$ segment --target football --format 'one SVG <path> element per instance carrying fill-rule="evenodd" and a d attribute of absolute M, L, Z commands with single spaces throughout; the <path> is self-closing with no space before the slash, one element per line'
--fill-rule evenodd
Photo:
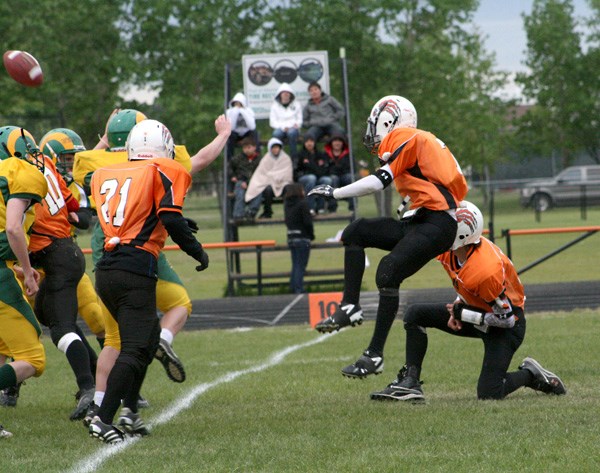
<path fill-rule="evenodd" d="M 24 51 L 14 50 L 9 50 L 4 53 L 3 58 L 4 65 L 8 73 L 14 80 L 23 85 L 30 87 L 39 87 L 43 82 L 43 75 L 41 67 L 37 60 L 30 54 Z"/>

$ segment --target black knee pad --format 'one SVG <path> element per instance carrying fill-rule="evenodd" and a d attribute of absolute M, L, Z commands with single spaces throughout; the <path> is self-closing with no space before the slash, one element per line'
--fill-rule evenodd
<path fill-rule="evenodd" d="M 376 274 L 376 284 L 378 288 L 399 288 L 400 284 L 402 281 L 399 272 L 400 261 L 392 254 L 388 254 L 382 258 L 378 266 Z"/>

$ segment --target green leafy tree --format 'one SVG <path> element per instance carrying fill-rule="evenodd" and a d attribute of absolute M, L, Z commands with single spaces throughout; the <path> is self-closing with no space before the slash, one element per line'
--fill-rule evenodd
<path fill-rule="evenodd" d="M 150 113 L 152 117 L 165 122 L 173 134 L 177 142 L 186 144 L 193 152 L 214 138 L 214 120 L 225 109 L 223 80 L 225 64 L 240 61 L 241 55 L 250 51 L 254 35 L 261 23 L 261 14 L 267 3 L 259 0 L 234 0 L 194 2 L 183 0 L 174 0 L 167 2 L 160 0 L 138 0 L 130 4 L 122 24 L 127 47 L 132 56 L 129 71 L 129 81 L 142 86 L 149 84 L 154 85 L 159 94 Z"/>
<path fill-rule="evenodd" d="M 117 0 L 108 0 L 101 2 L 90 0 L 71 1 L 67 0 L 56 0 L 52 2 L 33 0 L 20 0 L 17 11 L 13 2 L 0 2 L 0 30 L 2 34 L 3 50 L 16 49 L 28 51 L 38 59 L 44 73 L 44 84 L 38 88 L 32 89 L 19 85 L 6 75 L 0 76 L 0 101 L 2 105 L 1 122 L 29 128 L 38 140 L 48 129 L 61 126 L 72 128 L 80 134 L 88 146 L 93 146 L 97 140 L 97 136 L 104 128 L 105 121 L 112 108 L 119 104 L 119 64 L 124 62 L 117 23 L 121 2 Z"/>
<path fill-rule="evenodd" d="M 520 74 L 517 79 L 523 86 L 524 95 L 536 103 L 518 124 L 521 136 L 530 138 L 527 142 L 530 148 L 541 153 L 557 152 L 565 165 L 570 163 L 584 149 L 595 161 L 600 162 L 600 132 L 598 117 L 600 110 L 598 69 L 599 55 L 596 36 L 586 55 L 582 46 L 584 38 L 579 30 L 571 0 L 535 0 L 531 14 L 524 16 L 527 39 L 527 55 L 526 64 L 532 72 Z M 594 20 L 598 21 L 598 8 Z"/>

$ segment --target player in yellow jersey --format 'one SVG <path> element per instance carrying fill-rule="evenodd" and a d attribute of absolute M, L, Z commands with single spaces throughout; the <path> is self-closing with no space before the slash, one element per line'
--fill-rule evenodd
<path fill-rule="evenodd" d="M 371 394 L 371 398 L 377 400 L 422 401 L 424 397 L 419 379 L 428 344 L 427 328 L 434 328 L 457 336 L 481 339 L 485 348 L 477 389 L 477 398 L 482 399 L 502 399 L 520 387 L 527 387 L 549 394 L 561 395 L 567 392 L 559 377 L 544 368 L 533 358 L 525 358 L 517 371 L 507 372 L 513 356 L 523 341 L 526 330 L 524 288 L 511 261 L 495 244 L 482 236 L 483 226 L 483 217 L 479 209 L 470 202 L 462 201 L 456 212 L 458 231 L 451 249 L 437 257 L 450 277 L 458 296 L 454 303 L 414 304 L 408 308 L 403 318 L 406 335 L 406 365 L 401 369 L 397 379 L 381 391 Z"/>
<path fill-rule="evenodd" d="M 180 279 L 161 251 L 158 257 L 157 307 L 164 314 L 160 320 L 161 330 L 160 341 L 156 356 L 163 365 L 169 378 L 177 382 L 183 382 L 185 378 L 184 367 L 172 348 L 172 343 L 175 336 L 183 327 L 191 311 L 191 301 Z M 145 115 L 135 110 L 117 110 L 110 115 L 104 134 L 94 149 L 76 154 L 73 172 L 74 180 L 89 192 L 89 184 L 94 171 L 109 164 L 128 161 L 125 145 L 128 134 L 134 125 L 145 119 Z M 200 171 L 208 166 L 222 151 L 231 132 L 231 124 L 223 114 L 215 120 L 215 128 L 217 135 L 212 142 L 202 148 L 191 157 L 184 146 L 175 146 L 175 160 L 181 164 L 192 174 Z M 105 346 L 99 357 L 96 379 L 96 393 L 93 406 L 84 420 L 84 424 L 89 424 L 95 411 L 102 402 L 108 374 L 116 359 L 120 348 L 118 334 L 112 338 L 107 336 Z M 101 256 L 105 237 L 97 224 L 94 228 L 91 242 L 95 264 Z M 193 232 L 195 223 L 191 221 L 191 227 Z M 92 197 L 92 207 L 95 207 Z"/>
<path fill-rule="evenodd" d="M 13 125 L 0 128 L 0 235 L 0 389 L 15 387 L 26 379 L 33 376 L 38 377 L 43 373 L 46 363 L 45 351 L 40 339 L 41 329 L 25 296 L 31 297 L 37 293 L 38 289 L 39 274 L 30 264 L 28 252 L 28 232 L 36 216 L 32 204 L 41 202 L 47 192 L 47 184 L 43 174 L 44 164 L 43 157 L 30 133 Z M 0 426 L 0 439 L 12 435 Z M 12 362 L 7 363 L 7 357 L 13 358 Z"/>

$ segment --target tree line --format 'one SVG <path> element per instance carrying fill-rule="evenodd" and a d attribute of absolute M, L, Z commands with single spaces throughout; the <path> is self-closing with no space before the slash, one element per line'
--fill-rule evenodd
<path fill-rule="evenodd" d="M 331 92 L 336 98 L 344 95 L 337 60 L 340 46 L 346 49 L 353 142 L 360 143 L 370 108 L 379 97 L 390 94 L 407 96 L 419 112 L 419 127 L 433 132 L 447 143 L 461 163 L 480 171 L 504 160 L 556 153 L 566 165 L 583 152 L 600 164 L 600 78 L 597 73 L 600 60 L 600 0 L 588 0 L 593 16 L 585 19 L 575 17 L 572 0 L 534 0 L 531 13 L 523 17 L 527 40 L 525 64 L 530 70 L 517 76 L 527 103 L 532 104 L 523 116 L 510 115 L 516 103 L 498 94 L 509 78 L 506 71 L 497 70 L 494 55 L 485 48 L 485 37 L 473 22 L 478 0 L 274 0 L 78 0 L 19 0 L 17 10 L 13 2 L 0 2 L 0 28 L 4 50 L 19 49 L 32 53 L 42 65 L 46 82 L 38 89 L 24 89 L 4 74 L 0 75 L 1 125 L 20 125 L 30 129 L 38 139 L 50 128 L 64 126 L 78 131 L 88 147 L 94 146 L 113 107 L 136 108 L 168 125 L 177 141 L 195 151 L 214 137 L 213 121 L 224 108 L 224 64 L 239 64 L 243 54 L 320 50 L 327 50 L 330 60 Z M 130 88 L 145 87 L 158 93 L 152 105 L 120 98 Z M 242 74 L 234 75 L 233 90 L 242 90 Z M 355 146 L 355 158 L 366 152 Z"/>

